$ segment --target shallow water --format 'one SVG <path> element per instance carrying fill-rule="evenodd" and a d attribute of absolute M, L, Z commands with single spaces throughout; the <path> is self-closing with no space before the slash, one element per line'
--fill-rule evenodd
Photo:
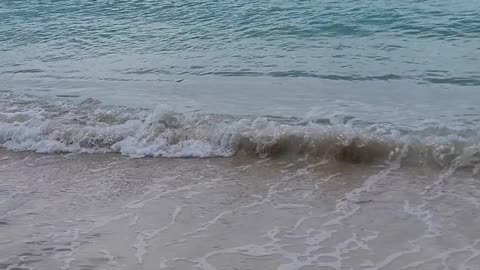
<path fill-rule="evenodd" d="M 1 267 L 6 269 L 303 269 L 476 269 L 480 261 L 480 235 L 478 230 L 480 199 L 479 179 L 470 177 L 470 172 L 465 170 L 439 172 L 426 169 L 402 169 L 395 162 L 387 166 L 365 166 L 323 161 L 279 159 L 268 159 L 255 162 L 241 157 L 229 159 L 131 159 L 109 154 L 103 155 L 76 154 L 48 155 L 2 151 L 0 164 L 1 186 Z"/>

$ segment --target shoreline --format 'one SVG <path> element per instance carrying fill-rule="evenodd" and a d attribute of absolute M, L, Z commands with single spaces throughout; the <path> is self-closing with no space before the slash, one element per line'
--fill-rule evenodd
<path fill-rule="evenodd" d="M 436 267 L 439 259 L 450 260 L 461 252 L 480 252 L 480 234 L 475 226 L 480 205 L 480 182 L 460 172 L 452 174 L 387 166 L 381 167 L 344 164 L 289 162 L 269 159 L 256 161 L 238 159 L 132 159 L 113 154 L 101 155 L 72 154 L 62 155 L 19 153 L 1 150 L 1 155 L 11 157 L 0 159 L 0 206 L 2 233 L 0 237 L 0 263 L 9 267 L 30 267 L 42 269 L 97 269 L 159 269 L 225 269 L 229 268 L 304 269 L 336 269 L 361 266 L 365 269 L 395 269 L 409 265 Z M 474 265 L 476 259 L 473 255 L 455 264 Z"/>

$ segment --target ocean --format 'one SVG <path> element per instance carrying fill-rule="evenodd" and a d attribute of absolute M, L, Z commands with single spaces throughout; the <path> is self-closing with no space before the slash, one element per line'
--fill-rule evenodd
<path fill-rule="evenodd" d="M 347 270 L 480 269 L 480 15 L 480 2 L 463 0 L 387 1 L 287 0 L 186 0 L 182 1 L 146 0 L 4 0 L 0 2 L 0 269 L 86 269 L 305 270 Z"/>

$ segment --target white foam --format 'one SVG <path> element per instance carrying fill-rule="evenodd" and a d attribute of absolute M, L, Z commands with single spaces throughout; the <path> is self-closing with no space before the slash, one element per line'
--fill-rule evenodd
<path fill-rule="evenodd" d="M 340 124 L 331 125 L 300 122 L 305 125 L 295 125 L 283 123 L 279 120 L 271 120 L 264 117 L 254 118 L 237 118 L 230 116 L 199 114 L 180 114 L 167 105 L 159 105 L 152 111 L 102 105 L 94 100 L 89 99 L 79 104 L 70 103 L 63 101 L 30 98 L 28 105 L 20 106 L 0 102 L 0 145 L 10 150 L 25 151 L 33 151 L 41 153 L 80 152 L 95 153 L 116 152 L 132 157 L 225 157 L 233 155 L 240 147 L 252 148 L 261 157 L 267 157 L 278 151 L 295 151 L 304 153 L 317 148 L 324 151 L 335 146 L 351 146 L 360 152 L 365 151 L 368 155 L 386 151 L 386 158 L 395 159 L 406 145 L 419 151 L 430 151 L 434 161 L 444 167 L 465 150 L 465 159 L 473 158 L 480 151 L 480 147 L 474 147 L 479 138 L 475 134 L 467 138 L 456 130 L 440 127 L 433 129 L 429 127 L 427 131 L 440 133 L 423 133 L 417 129 L 413 129 L 408 132 L 396 130 L 389 125 L 383 126 L 377 123 L 363 128 Z"/>

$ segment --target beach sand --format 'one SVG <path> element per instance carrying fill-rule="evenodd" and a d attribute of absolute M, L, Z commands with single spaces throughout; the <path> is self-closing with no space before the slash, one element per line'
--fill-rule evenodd
<path fill-rule="evenodd" d="M 480 198 L 480 181 L 472 177 L 465 177 L 466 171 L 439 171 L 414 168 L 406 168 L 394 163 L 384 166 L 306 159 L 253 159 L 239 155 L 231 158 L 183 159 L 148 158 L 134 159 L 115 154 L 76 154 L 50 155 L 0 150 L 0 269 L 282 269 L 477 269 L 480 264 Z"/>

